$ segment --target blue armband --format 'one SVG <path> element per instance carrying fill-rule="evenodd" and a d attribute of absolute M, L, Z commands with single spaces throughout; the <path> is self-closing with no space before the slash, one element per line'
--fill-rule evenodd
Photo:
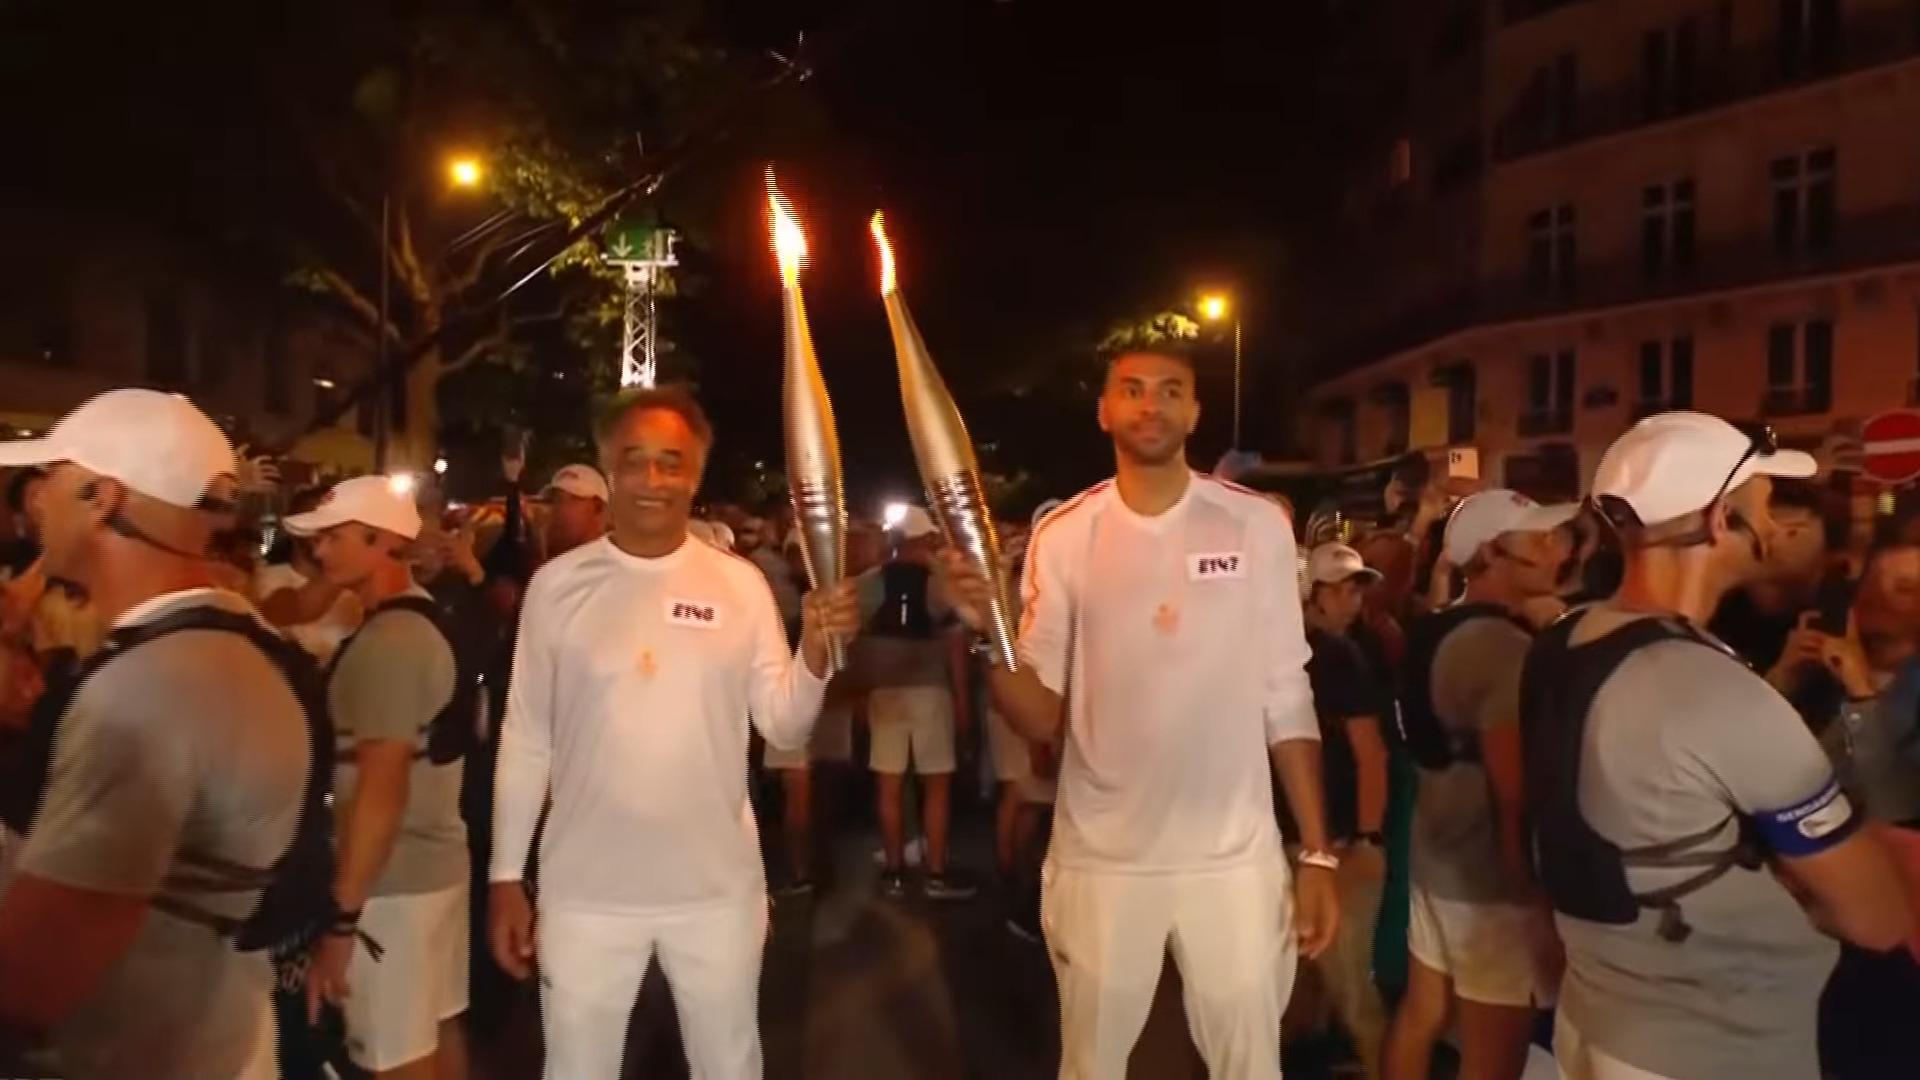
<path fill-rule="evenodd" d="M 1829 781 L 1817 794 L 1786 809 L 1755 813 L 1751 819 L 1761 841 L 1771 852 L 1790 857 L 1810 856 L 1836 846 L 1855 832 L 1863 820 L 1834 779 Z"/>

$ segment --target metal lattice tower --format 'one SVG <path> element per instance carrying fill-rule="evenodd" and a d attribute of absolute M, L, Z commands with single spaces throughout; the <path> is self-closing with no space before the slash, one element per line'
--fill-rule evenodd
<path fill-rule="evenodd" d="M 675 238 L 671 230 L 662 228 L 651 231 L 637 248 L 623 238 L 610 250 L 608 261 L 624 271 L 624 310 L 620 384 L 622 388 L 655 386 L 657 378 L 658 317 L 656 300 L 666 271 L 678 264 L 673 248 Z"/>

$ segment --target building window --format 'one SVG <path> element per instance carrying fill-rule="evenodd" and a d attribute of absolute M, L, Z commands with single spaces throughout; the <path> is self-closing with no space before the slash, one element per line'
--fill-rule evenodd
<path fill-rule="evenodd" d="M 1528 220 L 1529 260 L 1529 282 L 1536 295 L 1569 296 L 1573 292 L 1575 263 L 1577 254 L 1575 235 L 1575 209 L 1570 203 L 1535 212 Z"/>
<path fill-rule="evenodd" d="M 1644 32 L 1642 43 L 1641 68 L 1641 95 L 1642 119 L 1649 122 L 1693 108 L 1697 100 L 1699 23 L 1692 15 L 1673 25 L 1658 27 Z"/>
<path fill-rule="evenodd" d="M 1442 368 L 1435 373 L 1434 380 L 1436 384 L 1444 386 L 1447 394 L 1447 440 L 1450 445 L 1473 441 L 1476 433 L 1477 405 L 1476 373 L 1471 362 L 1463 360 Z"/>
<path fill-rule="evenodd" d="M 1833 147 L 1825 147 L 1805 153 L 1775 159 L 1770 166 L 1774 203 L 1774 238 L 1776 253 L 1783 256 L 1824 253 L 1831 248 L 1835 226 L 1837 158 Z"/>
<path fill-rule="evenodd" d="M 1830 73 L 1834 68 L 1838 57 L 1839 35 L 1839 0 L 1780 0 L 1780 21 L 1778 39 L 1780 76 L 1786 81 Z"/>
<path fill-rule="evenodd" d="M 1358 459 L 1357 419 L 1355 402 L 1349 398 L 1341 398 L 1327 402 L 1323 414 L 1331 428 L 1331 450 L 1337 465 L 1355 464 Z"/>
<path fill-rule="evenodd" d="M 1387 432 L 1383 452 L 1386 457 L 1405 453 L 1410 444 L 1411 406 L 1409 387 L 1403 382 L 1391 382 L 1378 387 L 1374 392 L 1374 399 L 1385 415 Z"/>
<path fill-rule="evenodd" d="M 178 296 L 169 292 L 155 291 L 146 296 L 146 373 L 149 381 L 159 386 L 173 388 L 183 386 L 188 377 L 187 360 L 186 326 Z"/>
<path fill-rule="evenodd" d="M 1833 325 L 1829 319 L 1816 319 L 1801 324 L 1785 323 L 1772 325 L 1768 335 L 1767 388 L 1761 411 L 1768 415 L 1789 415 L 1826 412 L 1832 407 Z"/>
<path fill-rule="evenodd" d="M 1520 418 L 1520 435 L 1529 436 L 1571 432 L 1575 391 L 1575 354 L 1570 348 L 1551 354 L 1535 354 L 1529 358 L 1527 398 L 1527 408 Z"/>
<path fill-rule="evenodd" d="M 1693 266 L 1695 225 L 1694 184 L 1691 179 L 1681 179 L 1668 184 L 1653 185 L 1643 189 L 1642 208 L 1642 268 L 1646 280 L 1655 280 L 1668 273 L 1683 274 Z"/>
<path fill-rule="evenodd" d="M 1654 340 L 1641 343 L 1638 390 L 1634 412 L 1636 417 L 1672 410 L 1689 409 L 1693 406 L 1694 341 L 1690 336 L 1680 336 L 1665 342 Z"/>
<path fill-rule="evenodd" d="M 1564 52 L 1557 57 L 1550 79 L 1552 111 L 1552 137 L 1554 141 L 1564 141 L 1575 137 L 1578 114 L 1578 92 L 1577 57 L 1571 52 Z"/>

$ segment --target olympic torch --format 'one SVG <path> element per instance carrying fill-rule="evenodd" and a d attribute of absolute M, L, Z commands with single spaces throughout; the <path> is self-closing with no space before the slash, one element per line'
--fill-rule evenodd
<path fill-rule="evenodd" d="M 778 190 L 771 167 L 767 177 L 773 241 L 782 280 L 784 344 L 783 411 L 788 484 L 803 556 L 812 587 L 820 590 L 841 581 L 845 571 L 846 516 L 841 456 L 832 407 L 813 345 L 798 277 L 806 250 L 804 234 L 785 197 Z M 837 640 L 829 640 L 830 670 L 845 669 L 845 646 Z"/>
<path fill-rule="evenodd" d="M 904 413 L 921 478 L 935 519 L 948 543 L 958 548 L 991 585 L 987 633 L 1001 663 L 1010 669 L 1016 666 L 1013 613 L 1008 602 L 998 543 L 973 448 L 962 417 L 933 361 L 897 287 L 894 256 L 880 212 L 875 214 L 870 225 L 880 254 L 882 294 L 895 348 Z"/>

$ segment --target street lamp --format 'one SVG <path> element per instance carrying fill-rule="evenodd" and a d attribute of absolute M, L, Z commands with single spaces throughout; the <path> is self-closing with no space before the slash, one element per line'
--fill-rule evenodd
<path fill-rule="evenodd" d="M 469 156 L 459 156 L 449 161 L 448 172 L 451 183 L 456 187 L 469 189 L 477 187 L 482 179 L 483 171 L 480 161 L 476 158 Z"/>
<path fill-rule="evenodd" d="M 1214 293 L 1202 296 L 1199 303 L 1199 312 L 1208 322 L 1220 322 L 1231 313 L 1233 320 L 1232 424 L 1231 447 L 1236 450 L 1240 448 L 1241 436 L 1243 370 L 1242 357 L 1242 327 L 1239 314 L 1226 294 Z"/>
<path fill-rule="evenodd" d="M 385 472 L 390 442 L 393 377 L 388 368 L 390 342 L 388 334 L 391 303 L 391 238 L 392 192 L 390 184 L 382 193 L 380 227 L 378 323 L 375 329 L 376 343 L 376 392 L 374 404 L 374 465 L 376 471 Z M 462 154 L 449 160 L 446 173 L 454 188 L 473 189 L 478 187 L 484 171 L 478 158 Z"/>

